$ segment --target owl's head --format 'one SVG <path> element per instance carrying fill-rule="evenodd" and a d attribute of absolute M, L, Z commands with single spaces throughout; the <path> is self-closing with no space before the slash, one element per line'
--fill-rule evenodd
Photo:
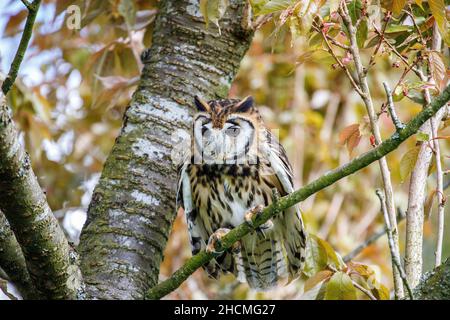
<path fill-rule="evenodd" d="M 194 153 L 196 157 L 195 163 L 225 163 L 229 164 L 244 163 L 254 161 L 257 139 L 257 132 L 259 125 L 260 117 L 254 105 L 253 98 L 249 96 L 242 100 L 236 99 L 228 99 L 205 101 L 196 96 L 195 101 L 195 106 L 198 112 L 194 117 L 193 129 L 194 143 Z"/>

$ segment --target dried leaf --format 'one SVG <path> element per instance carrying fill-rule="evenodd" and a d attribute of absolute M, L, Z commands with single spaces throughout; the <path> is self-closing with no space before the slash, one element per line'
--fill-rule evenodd
<path fill-rule="evenodd" d="M 444 80 L 446 77 L 446 69 L 445 64 L 442 57 L 440 53 L 436 51 L 431 51 L 429 55 L 429 60 L 430 74 L 434 81 L 437 86 L 440 90 L 444 88 L 445 85 Z"/>
<path fill-rule="evenodd" d="M 320 271 L 311 277 L 305 282 L 304 289 L 305 292 L 310 290 L 317 286 L 319 283 L 327 281 L 333 274 L 333 272 L 329 270 L 323 270 L 321 271 Z"/>
<path fill-rule="evenodd" d="M 351 155 L 353 151 L 353 150 L 359 143 L 361 139 L 361 133 L 359 127 L 361 126 L 358 124 L 352 124 L 343 129 L 339 135 L 339 140 L 342 145 L 346 145 L 349 153 Z"/>

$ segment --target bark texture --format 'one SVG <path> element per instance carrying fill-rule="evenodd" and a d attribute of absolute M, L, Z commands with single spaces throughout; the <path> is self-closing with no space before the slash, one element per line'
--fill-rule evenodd
<path fill-rule="evenodd" d="M 174 132 L 178 129 L 188 130 L 193 110 L 190 106 L 195 94 L 207 99 L 225 97 L 242 59 L 250 44 L 252 33 L 242 27 L 244 8 L 246 1 L 231 0 L 224 17 L 220 21 L 221 33 L 212 23 L 207 30 L 199 8 L 199 1 L 190 0 L 176 1 L 167 0 L 162 2 L 155 26 L 152 46 L 143 56 L 144 67 L 140 84 L 125 114 L 122 129 L 106 162 L 99 182 L 95 189 L 88 213 L 88 218 L 81 235 L 80 248 L 83 273 L 89 298 L 108 299 L 142 299 L 146 291 L 158 283 L 159 267 L 163 257 L 163 253 L 176 212 L 175 204 L 176 192 L 176 168 L 171 156 Z"/>
<path fill-rule="evenodd" d="M 427 143 L 423 143 L 420 148 L 415 165 L 411 173 L 408 200 L 406 227 L 405 262 L 405 270 L 408 281 L 413 289 L 418 285 L 422 275 L 423 255 L 423 237 L 424 215 L 424 206 L 427 194 L 426 185 L 429 169 L 432 160 L 433 152 Z M 419 131 L 426 133 L 431 137 L 437 135 L 437 127 L 433 129 L 434 133 L 432 135 L 431 121 L 427 121 Z M 433 118 L 435 124 L 440 122 L 446 110 L 443 107 Z"/>
<path fill-rule="evenodd" d="M 80 285 L 79 269 L 71 262 L 69 245 L 62 230 L 48 205 L 46 198 L 39 185 L 36 177 L 31 167 L 29 157 L 19 140 L 17 131 L 11 118 L 11 110 L 6 105 L 4 99 L 0 95 L 0 209 L 6 217 L 22 249 L 30 276 L 37 288 L 43 296 L 52 299 L 71 299 L 76 297 L 77 289 Z"/>
<path fill-rule="evenodd" d="M 30 276 L 27 270 L 26 263 L 21 249 L 4 215 L 0 210 L 0 268 L 7 274 L 10 279 L 18 288 L 23 298 L 28 299 L 38 298 L 39 297 L 33 285 L 32 284 Z"/>
<path fill-rule="evenodd" d="M 448 259 L 433 271 L 425 275 L 420 283 L 415 290 L 415 298 L 423 300 L 450 300 L 450 259 Z"/>

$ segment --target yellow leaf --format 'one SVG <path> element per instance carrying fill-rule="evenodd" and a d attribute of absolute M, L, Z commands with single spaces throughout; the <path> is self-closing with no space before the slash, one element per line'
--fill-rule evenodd
<path fill-rule="evenodd" d="M 446 26 L 447 22 L 447 20 L 445 14 L 446 11 L 445 8 L 444 0 L 428 0 L 429 5 L 431 12 L 434 17 L 437 24 L 442 34 L 447 34 L 448 30 Z"/>
<path fill-rule="evenodd" d="M 392 10 L 393 14 L 397 16 L 398 15 L 400 14 L 403 8 L 404 8 L 407 1 L 405 0 L 393 0 L 392 6 Z"/>
<path fill-rule="evenodd" d="M 400 174 L 402 182 L 406 179 L 413 169 L 417 160 L 418 155 L 420 148 L 416 146 L 405 153 L 400 161 Z"/>

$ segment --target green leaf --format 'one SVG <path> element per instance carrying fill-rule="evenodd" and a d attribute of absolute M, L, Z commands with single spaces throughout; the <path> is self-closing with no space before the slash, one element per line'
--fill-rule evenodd
<path fill-rule="evenodd" d="M 219 21 L 224 15 L 229 5 L 229 0 L 200 0 L 200 11 L 204 18 L 206 26 L 207 28 L 209 25 L 209 21 L 216 25 L 219 30 L 219 34 L 221 34 L 220 26 Z"/>
<path fill-rule="evenodd" d="M 329 243 L 313 234 L 308 235 L 305 265 L 303 272 L 307 277 L 311 277 L 319 272 L 324 270 L 328 265 L 333 265 L 337 269 L 342 269 L 345 265 L 341 257 L 337 254 Z"/>
<path fill-rule="evenodd" d="M 285 10 L 286 9 L 297 1 L 293 0 L 270 0 L 263 6 L 261 8 L 257 14 L 260 15 L 274 13 Z"/>
<path fill-rule="evenodd" d="M 412 171 L 414 167 L 418 157 L 418 155 L 420 148 L 416 146 L 415 147 L 409 150 L 405 153 L 400 161 L 400 174 L 402 182 L 407 178 Z"/>
<path fill-rule="evenodd" d="M 136 20 L 136 8 L 133 0 L 121 0 L 118 7 L 118 11 L 120 14 L 124 19 L 127 26 L 128 30 L 132 30 L 135 24 Z"/>
<path fill-rule="evenodd" d="M 336 272 L 327 283 L 325 294 L 325 300 L 356 300 L 356 288 L 353 286 L 351 278 L 344 272 Z"/>
<path fill-rule="evenodd" d="M 420 131 L 416 134 L 417 141 L 426 142 L 424 141 L 429 141 L 429 139 L 430 139 L 428 134 Z"/>
<path fill-rule="evenodd" d="M 361 16 L 362 4 L 361 0 L 352 0 L 348 6 L 349 13 L 351 17 L 353 25 L 355 25 L 357 21 Z"/>
<path fill-rule="evenodd" d="M 363 19 L 359 25 L 359 26 L 356 33 L 358 47 L 361 48 L 363 48 L 368 36 L 368 28 L 367 19 Z"/>
<path fill-rule="evenodd" d="M 325 249 L 318 240 L 318 238 L 314 235 L 310 234 L 307 239 L 307 246 L 306 251 L 305 266 L 302 272 L 308 277 L 310 277 L 322 270 L 327 266 L 327 254 Z"/>

